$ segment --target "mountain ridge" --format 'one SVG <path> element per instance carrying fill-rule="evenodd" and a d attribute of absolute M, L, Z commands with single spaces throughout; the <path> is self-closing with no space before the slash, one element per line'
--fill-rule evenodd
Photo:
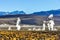
<path fill-rule="evenodd" d="M 60 10 L 59 9 L 57 10 L 53 10 L 47 11 L 35 12 L 33 14 L 45 16 L 52 14 L 54 14 L 56 16 L 60 16 Z"/>
<path fill-rule="evenodd" d="M 56 16 L 60 16 L 60 9 L 56 10 L 45 11 L 35 12 L 34 12 L 30 14 L 35 15 L 46 16 L 52 14 L 54 14 Z M 0 10 L 0 16 L 7 15 L 13 15 L 24 14 L 25 16 L 26 13 L 24 11 L 20 11 L 16 10 L 17 11 L 7 12 L 1 12 Z M 27 14 L 27 15 L 28 15 L 29 14 Z"/>
<path fill-rule="evenodd" d="M 0 16 L 8 15 L 12 15 L 23 14 L 27 14 L 23 11 L 14 11 L 10 12 L 0 12 Z"/>

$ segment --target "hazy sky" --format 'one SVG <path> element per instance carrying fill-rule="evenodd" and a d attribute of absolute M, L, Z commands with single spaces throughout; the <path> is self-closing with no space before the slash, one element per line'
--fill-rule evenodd
<path fill-rule="evenodd" d="M 31 13 L 39 11 L 43 11 L 52 10 L 60 9 L 60 0 L 0 0 L 0 11 L 13 11 L 17 10 L 21 11 L 22 10 L 27 13 Z"/>

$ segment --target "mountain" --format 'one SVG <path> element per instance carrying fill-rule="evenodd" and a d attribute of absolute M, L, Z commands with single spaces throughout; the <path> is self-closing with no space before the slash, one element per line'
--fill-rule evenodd
<path fill-rule="evenodd" d="M 60 9 L 56 10 L 52 10 L 48 11 L 43 11 L 31 13 L 33 15 L 38 15 L 43 16 L 47 16 L 51 14 L 54 14 L 56 16 L 60 16 Z M 21 14 L 19 15 L 24 14 L 24 15 L 27 14 L 23 11 L 19 11 L 15 10 L 17 11 L 7 12 L 0 12 L 0 16 L 3 15 L 16 15 Z"/>
<path fill-rule="evenodd" d="M 14 11 L 9 13 L 10 15 L 21 14 L 25 14 L 25 12 L 23 11 Z"/>
<path fill-rule="evenodd" d="M 16 15 L 21 14 L 25 14 L 25 12 L 23 11 L 13 11 L 11 12 L 0 12 L 0 16 L 7 15 Z"/>
<path fill-rule="evenodd" d="M 7 14 L 7 12 L 0 12 L 0 16 L 3 15 Z"/>
<path fill-rule="evenodd" d="M 56 10 L 53 10 L 47 11 L 35 12 L 32 14 L 43 16 L 48 16 L 46 15 L 54 14 L 56 16 L 60 16 L 60 9 Z"/>

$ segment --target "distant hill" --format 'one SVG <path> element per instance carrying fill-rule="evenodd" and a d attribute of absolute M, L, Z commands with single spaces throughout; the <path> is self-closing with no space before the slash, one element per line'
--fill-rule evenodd
<path fill-rule="evenodd" d="M 35 12 L 33 14 L 44 16 L 51 15 L 49 14 L 54 14 L 54 16 L 60 16 L 60 9 L 58 10 L 53 10 L 47 11 Z"/>
<path fill-rule="evenodd" d="M 48 11 L 43 11 L 31 13 L 33 15 L 38 15 L 43 16 L 47 16 L 51 14 L 54 14 L 56 16 L 60 16 L 60 9 L 56 10 L 52 10 Z M 23 11 L 13 11 L 11 12 L 0 12 L 0 16 L 9 15 L 18 15 L 25 14 L 23 15 L 27 14 Z"/>
<path fill-rule="evenodd" d="M 15 11 L 8 13 L 11 15 L 22 14 L 27 14 L 23 11 Z"/>
<path fill-rule="evenodd" d="M 25 24 L 34 25 L 42 25 L 44 20 L 47 20 L 47 16 L 42 16 L 29 14 L 29 15 L 24 14 L 26 15 L 10 15 L 0 16 L 0 25 L 2 23 L 15 24 L 16 23 L 16 19 L 13 19 L 14 18 L 20 17 L 21 19 L 21 24 Z M 55 23 L 56 25 L 60 25 L 60 16 L 54 16 Z M 12 19 L 11 21 L 9 18 L 13 18 Z M 9 19 L 7 20 L 5 20 L 5 18 Z M 2 20 L 3 18 L 4 20 Z M 2 19 L 1 20 L 1 18 L 2 18 Z"/>
<path fill-rule="evenodd" d="M 0 16 L 9 15 L 14 15 L 23 14 L 27 14 L 23 11 L 14 11 L 10 12 L 0 12 Z"/>

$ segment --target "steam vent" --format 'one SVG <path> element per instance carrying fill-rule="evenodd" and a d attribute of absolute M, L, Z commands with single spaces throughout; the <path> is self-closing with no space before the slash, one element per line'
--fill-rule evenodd
<path fill-rule="evenodd" d="M 54 15 L 53 14 L 50 14 L 47 18 L 46 20 L 43 20 L 41 19 L 42 21 L 40 21 L 40 24 L 37 23 L 33 23 L 33 22 L 38 22 L 35 20 L 35 18 L 33 18 L 34 20 L 33 21 L 31 17 L 28 17 L 28 18 L 26 17 L 25 16 L 30 16 L 30 15 L 25 15 L 25 16 L 23 15 L 22 16 L 18 16 L 18 17 L 8 17 L 6 18 L 6 17 L 0 18 L 0 40 L 60 40 L 60 30 L 59 27 L 57 27 L 54 19 Z M 29 22 L 32 23 L 30 21 L 32 21 L 33 24 L 29 24 Z M 30 20 L 28 21 L 28 20 Z M 22 17 L 23 16 L 23 17 Z M 34 16 L 35 17 L 35 16 Z M 43 17 L 44 18 L 44 17 Z M 34 21 L 35 20 L 35 21 Z"/>

